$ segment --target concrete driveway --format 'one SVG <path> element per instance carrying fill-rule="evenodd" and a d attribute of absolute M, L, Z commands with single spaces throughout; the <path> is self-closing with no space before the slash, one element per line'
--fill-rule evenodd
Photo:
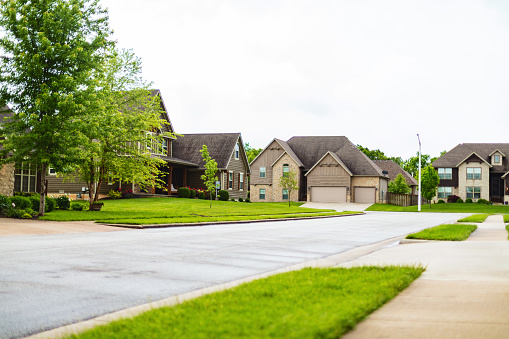
<path fill-rule="evenodd" d="M 351 203 L 326 203 L 310 202 L 306 202 L 305 204 L 300 207 L 303 207 L 319 209 L 330 209 L 335 210 L 339 212 L 344 211 L 363 211 L 372 205 L 373 204 Z"/>
<path fill-rule="evenodd" d="M 14 236 L 0 237 L 0 338 L 15 338 L 25 336 L 135 306 L 204 288 L 230 282 L 355 249 L 446 222 L 454 221 L 464 216 L 460 214 L 430 213 L 391 213 L 374 212 L 363 215 L 322 219 L 172 228 L 135 230 L 115 232 Z"/>

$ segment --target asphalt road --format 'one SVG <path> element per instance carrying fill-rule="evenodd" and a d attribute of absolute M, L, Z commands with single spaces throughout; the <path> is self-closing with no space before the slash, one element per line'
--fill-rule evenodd
<path fill-rule="evenodd" d="M 388 213 L 373 212 L 360 216 L 321 219 L 174 228 L 134 230 L 119 232 L 18 236 L 0 237 L 0 338 L 17 338 L 164 298 L 270 271 L 314 259 L 321 258 L 457 219 L 463 215 L 438 213 Z"/>

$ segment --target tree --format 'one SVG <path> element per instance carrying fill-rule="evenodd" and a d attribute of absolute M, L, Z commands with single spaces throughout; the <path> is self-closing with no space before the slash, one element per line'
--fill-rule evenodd
<path fill-rule="evenodd" d="M 201 178 L 202 179 L 209 192 L 210 202 L 210 209 L 212 206 L 212 193 L 215 189 L 216 182 L 218 179 L 216 175 L 217 169 L 217 163 L 209 154 L 207 146 L 203 145 L 200 152 L 205 163 L 205 174 L 202 175 Z"/>
<path fill-rule="evenodd" d="M 291 205 L 291 195 L 292 191 L 296 190 L 299 188 L 298 184 L 298 180 L 297 173 L 293 172 L 294 171 L 289 171 L 284 174 L 284 175 L 280 177 L 279 183 L 278 185 L 284 190 L 288 190 L 288 194 L 289 208 Z"/>
<path fill-rule="evenodd" d="M 439 184 L 440 180 L 437 172 L 433 166 L 429 165 L 422 169 L 421 178 L 421 184 L 422 196 L 430 202 L 430 209 L 431 207 L 431 201 L 436 195 L 437 188 Z"/>
<path fill-rule="evenodd" d="M 403 165 L 403 169 L 409 173 L 415 178 L 418 179 L 418 170 L 419 158 L 419 154 L 417 151 L 416 155 L 406 160 Z M 421 154 L 421 169 L 422 169 L 430 164 L 430 155 L 426 154 Z"/>
<path fill-rule="evenodd" d="M 403 163 L 403 161 L 401 157 L 389 157 L 385 155 L 382 151 L 378 149 L 374 150 L 371 150 L 360 145 L 356 145 L 369 159 L 374 160 L 391 160 L 395 162 L 399 165 L 401 166 Z"/>
<path fill-rule="evenodd" d="M 261 148 L 256 149 L 251 147 L 249 143 L 246 143 L 245 145 L 245 149 L 247 156 L 249 164 L 250 163 L 261 153 L 263 149 Z"/>
<path fill-rule="evenodd" d="M 410 191 L 410 187 L 407 185 L 406 180 L 402 175 L 403 174 L 398 174 L 396 178 L 388 184 L 388 191 L 392 193 L 403 194 L 408 194 Z"/>
<path fill-rule="evenodd" d="M 4 162 L 28 162 L 40 169 L 41 192 L 40 215 L 44 215 L 46 187 L 46 174 L 50 164 L 57 171 L 64 171 L 79 158 L 82 146 L 86 139 L 83 133 L 83 118 L 92 113 L 88 109 L 89 103 L 94 100 L 97 82 L 92 73 L 104 61 L 104 49 L 114 43 L 106 40 L 110 33 L 107 12 L 98 5 L 98 0 L 48 0 L 44 1 L 0 0 L 0 25 L 3 29 L 4 35 L 0 40 L 0 48 L 4 55 L 0 60 L 0 103 L 9 104 L 14 114 L 5 124 L 0 133 L 3 148 L 0 153 L 0 158 Z"/>
<path fill-rule="evenodd" d="M 169 134 L 154 133 L 150 131 L 160 131 L 167 122 L 159 117 L 162 112 L 159 95 L 153 95 L 149 89 L 149 85 L 141 79 L 141 61 L 131 51 L 111 49 L 103 66 L 95 75 L 101 85 L 93 104 L 87 107 L 95 113 L 84 119 L 86 129 L 82 132 L 87 138 L 87 142 L 83 144 L 80 154 L 80 159 L 75 167 L 70 169 L 73 173 L 77 171 L 83 181 L 87 182 L 89 190 L 89 200 L 91 204 L 97 201 L 101 185 L 107 180 L 138 183 L 140 187 L 151 186 L 161 187 L 164 183 L 159 179 L 160 167 L 166 163 L 157 157 L 153 157 L 152 153 L 164 153 L 163 136 L 173 136 Z"/>

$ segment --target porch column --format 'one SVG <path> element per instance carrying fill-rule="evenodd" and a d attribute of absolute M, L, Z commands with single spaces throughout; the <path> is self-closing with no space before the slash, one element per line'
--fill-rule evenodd
<path fill-rule="evenodd" d="M 172 180 L 173 166 L 170 166 L 169 168 L 168 181 L 167 179 L 168 188 L 167 186 L 168 194 L 169 195 L 171 195 Z"/>

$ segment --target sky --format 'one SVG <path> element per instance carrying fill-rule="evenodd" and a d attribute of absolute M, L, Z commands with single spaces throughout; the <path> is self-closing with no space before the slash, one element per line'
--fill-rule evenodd
<path fill-rule="evenodd" d="M 109 9 L 110 24 L 119 47 L 132 49 L 143 61 L 143 77 L 160 90 L 176 133 L 242 133 L 243 140 L 256 148 L 265 148 L 273 138 L 286 140 L 294 136 L 345 135 L 354 143 L 372 149 L 379 149 L 389 156 L 399 156 L 406 159 L 417 154 L 419 133 L 423 153 L 437 156 L 443 151 L 465 142 L 509 142 L 509 2 L 504 0 L 400 0 L 328 0 L 100 0 L 101 6 Z"/>

